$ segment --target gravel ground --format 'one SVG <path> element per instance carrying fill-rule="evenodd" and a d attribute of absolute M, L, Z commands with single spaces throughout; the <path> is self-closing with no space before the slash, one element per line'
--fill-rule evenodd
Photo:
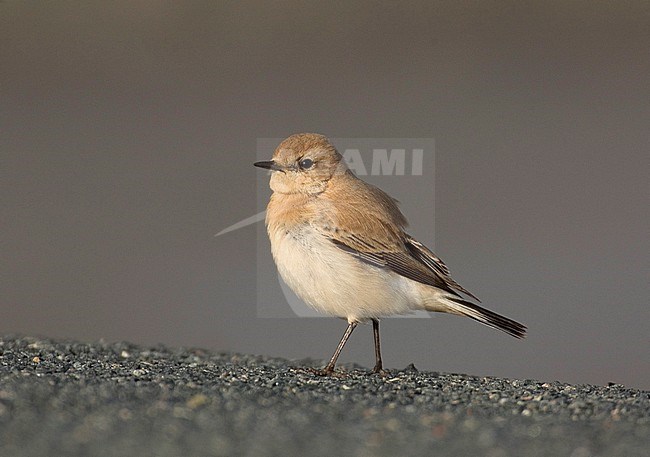
<path fill-rule="evenodd" d="M 8 336 L 0 339 L 0 456 L 217 456 L 318 455 L 400 456 L 410 455 L 553 456 L 650 456 L 650 393 L 615 385 L 606 386 L 580 385 L 417 371 L 413 365 L 384 377 L 368 375 L 363 367 L 347 366 L 339 377 L 317 377 L 303 367 L 322 364 L 313 360 L 292 361 L 250 355 L 214 353 L 198 349 L 172 349 L 164 347 L 139 347 L 131 344 L 83 343 Z"/>

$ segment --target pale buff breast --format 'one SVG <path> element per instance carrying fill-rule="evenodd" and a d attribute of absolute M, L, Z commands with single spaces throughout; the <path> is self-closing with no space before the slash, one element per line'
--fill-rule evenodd
<path fill-rule="evenodd" d="M 306 224 L 294 226 L 289 230 L 270 224 L 269 231 L 272 253 L 280 274 L 283 279 L 296 294 L 307 303 L 322 313 L 344 318 L 351 322 L 408 313 L 421 308 L 421 291 L 416 283 L 390 271 L 373 266 L 361 261 L 345 251 L 337 247 L 329 240 Z"/>

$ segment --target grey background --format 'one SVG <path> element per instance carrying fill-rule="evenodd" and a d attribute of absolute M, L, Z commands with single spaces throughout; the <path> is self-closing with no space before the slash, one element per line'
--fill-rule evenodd
<path fill-rule="evenodd" d="M 648 280 L 650 67 L 650 16 L 648 2 L 500 2 L 344 3 L 337 5 L 291 2 L 0 2 L 0 332 L 203 347 L 291 357 L 329 357 L 345 326 L 337 319 L 261 319 L 256 317 L 257 227 L 250 227 L 215 238 L 214 233 L 256 212 L 257 186 L 267 186 L 267 175 L 253 167 L 257 137 L 283 137 L 299 131 L 317 131 L 333 137 L 433 137 L 436 143 L 435 226 L 405 208 L 414 235 L 435 247 L 458 281 L 481 297 L 485 305 L 529 325 L 530 337 L 520 342 L 468 320 L 445 315 L 430 319 L 390 319 L 382 326 L 386 366 L 403 367 L 412 361 L 421 369 L 584 383 L 617 382 L 650 389 Z M 366 325 L 355 332 L 341 359 L 372 365 L 371 331 Z M 403 201 L 418 199 L 405 179 L 396 197 Z M 278 285 L 268 293 L 282 296 Z"/>

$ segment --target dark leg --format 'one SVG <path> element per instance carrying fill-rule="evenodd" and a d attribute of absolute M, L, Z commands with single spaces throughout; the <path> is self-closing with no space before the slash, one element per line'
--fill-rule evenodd
<path fill-rule="evenodd" d="M 355 322 L 349 324 L 342 338 L 341 339 L 337 348 L 329 362 L 322 370 L 319 370 L 319 374 L 324 375 L 328 375 L 334 372 L 334 367 L 341 352 L 348 339 L 358 324 Z"/>
<path fill-rule="evenodd" d="M 374 341 L 376 362 L 375 366 L 372 371 L 372 373 L 376 373 L 384 375 L 386 373 L 383 369 L 380 344 L 379 323 L 379 319 L 372 319 L 373 327 Z"/>

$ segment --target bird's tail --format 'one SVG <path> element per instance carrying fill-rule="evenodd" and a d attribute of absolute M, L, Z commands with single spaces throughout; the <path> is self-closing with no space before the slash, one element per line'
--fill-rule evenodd
<path fill-rule="evenodd" d="M 454 314 L 462 315 L 473 319 L 488 326 L 502 331 L 516 338 L 525 338 L 527 327 L 524 325 L 513 320 L 458 297 L 446 296 L 444 302 Z"/>

